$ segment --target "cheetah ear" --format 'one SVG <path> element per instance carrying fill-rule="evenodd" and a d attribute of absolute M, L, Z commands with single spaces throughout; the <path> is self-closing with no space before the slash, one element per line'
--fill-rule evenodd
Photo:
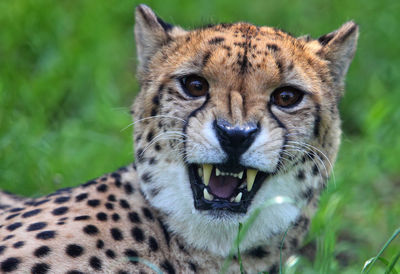
<path fill-rule="evenodd" d="M 330 62 L 329 66 L 334 80 L 336 84 L 342 85 L 346 74 L 350 64 L 354 56 L 356 49 L 359 32 L 358 30 L 358 26 L 354 21 L 349 21 L 343 25 L 337 30 L 322 36 L 317 40 L 322 46 L 319 52 L 321 56 Z"/>
<path fill-rule="evenodd" d="M 170 24 L 165 22 L 156 15 L 148 6 L 142 4 L 137 7 L 135 13 L 135 28 L 134 28 L 136 44 L 137 54 L 139 63 L 138 67 L 139 71 L 144 71 L 147 69 L 148 63 L 151 58 L 162 46 L 166 44 L 174 38 L 179 32 L 183 30 Z"/>

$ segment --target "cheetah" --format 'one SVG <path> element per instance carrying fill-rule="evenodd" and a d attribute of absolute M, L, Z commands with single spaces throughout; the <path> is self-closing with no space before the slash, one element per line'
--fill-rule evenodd
<path fill-rule="evenodd" d="M 138 60 L 137 74 L 141 89 L 133 105 L 135 162 L 77 187 L 62 189 L 40 198 L 21 198 L 5 192 L 0 193 L 0 273 L 153 273 L 158 270 L 167 273 L 240 273 L 240 263 L 247 273 L 278 272 L 280 252 L 284 260 L 297 251 L 307 231 L 321 192 L 325 187 L 338 151 L 341 133 L 338 104 L 343 94 L 345 76 L 355 52 L 358 36 L 358 25 L 349 21 L 336 30 L 315 40 L 308 36 L 296 37 L 279 29 L 256 26 L 245 22 L 211 25 L 188 31 L 164 22 L 148 6 L 140 5 L 136 9 L 135 36 Z M 252 220 L 237 247 L 240 253 L 231 253 L 239 231 Z"/>

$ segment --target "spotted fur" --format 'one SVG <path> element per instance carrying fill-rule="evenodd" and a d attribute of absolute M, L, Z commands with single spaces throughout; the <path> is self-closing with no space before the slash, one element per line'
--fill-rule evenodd
<path fill-rule="evenodd" d="M 355 51 L 359 27 L 350 21 L 337 30 L 315 40 L 308 37 L 297 38 L 281 30 L 255 26 L 248 23 L 221 24 L 188 31 L 164 22 L 146 6 L 140 5 L 136 10 L 135 32 L 139 64 L 138 73 L 141 89 L 132 109 L 135 125 L 135 163 L 75 188 L 63 189 L 49 195 L 34 199 L 26 199 L 0 192 L 0 273 L 152 273 L 151 265 L 167 273 L 211 273 L 220 270 L 238 233 L 238 224 L 246 222 L 253 212 L 267 201 L 278 196 L 290 198 L 294 203 L 275 204 L 263 209 L 240 246 L 244 267 L 249 274 L 261 271 L 278 272 L 280 250 L 284 259 L 294 253 L 301 244 L 317 205 L 320 193 L 324 188 L 335 160 L 340 140 L 340 122 L 338 104 L 343 92 L 344 78 Z M 240 158 L 240 163 L 270 174 L 260 187 L 247 213 L 211 212 L 195 209 L 188 173 L 188 165 L 192 163 L 222 163 L 226 156 L 217 139 L 213 124 L 215 119 L 224 119 L 234 125 L 258 123 L 260 131 L 252 144 Z M 276 88 L 290 85 L 303 90 L 306 94 L 298 106 L 288 109 L 280 108 L 271 102 L 270 95 Z M 207 80 L 211 88 L 206 96 L 192 97 L 183 91 L 179 78 L 190 74 L 200 75 Z M 230 274 L 239 272 L 238 260 L 234 257 L 227 270 Z"/>

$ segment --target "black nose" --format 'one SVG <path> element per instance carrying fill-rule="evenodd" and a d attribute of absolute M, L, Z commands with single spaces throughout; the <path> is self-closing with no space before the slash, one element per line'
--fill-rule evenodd
<path fill-rule="evenodd" d="M 233 126 L 228 122 L 224 120 L 214 120 L 214 125 L 217 135 L 219 141 L 221 146 L 231 160 L 235 159 L 236 160 L 248 149 L 253 142 L 256 136 L 259 131 L 259 126 L 253 123 L 247 124 L 243 126 Z"/>

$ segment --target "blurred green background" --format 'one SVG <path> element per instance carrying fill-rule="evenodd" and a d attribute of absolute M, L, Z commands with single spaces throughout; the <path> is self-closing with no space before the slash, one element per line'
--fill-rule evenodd
<path fill-rule="evenodd" d="M 48 193 L 58 188 L 78 184 L 133 161 L 132 142 L 132 127 L 124 128 L 130 124 L 129 108 L 139 88 L 134 75 L 136 61 L 133 34 L 133 9 L 140 2 L 116 0 L 99 1 L 49 0 L 21 0 L 17 1 L 0 1 L 0 188 L 24 195 L 34 196 Z M 347 20 L 354 19 L 360 26 L 361 32 L 358 51 L 348 74 L 347 92 L 341 104 L 344 133 L 341 150 L 335 169 L 335 183 L 332 179 L 322 199 L 321 208 L 313 222 L 308 241 L 316 242 L 317 250 L 314 263 L 302 258 L 294 267 L 285 269 L 289 273 L 359 273 L 365 261 L 376 253 L 400 224 L 400 105 L 400 47 L 398 42 L 400 27 L 400 1 L 376 0 L 357 1 L 339 0 L 290 1 L 286 0 L 250 1 L 228 0 L 208 1 L 140 1 L 149 5 L 166 21 L 189 28 L 209 23 L 243 21 L 282 28 L 296 35 L 310 34 L 315 37 L 334 30 Z M 396 239 L 383 254 L 388 261 L 400 251 L 400 240 Z M 384 273 L 384 263 L 378 262 L 371 273 Z"/>

